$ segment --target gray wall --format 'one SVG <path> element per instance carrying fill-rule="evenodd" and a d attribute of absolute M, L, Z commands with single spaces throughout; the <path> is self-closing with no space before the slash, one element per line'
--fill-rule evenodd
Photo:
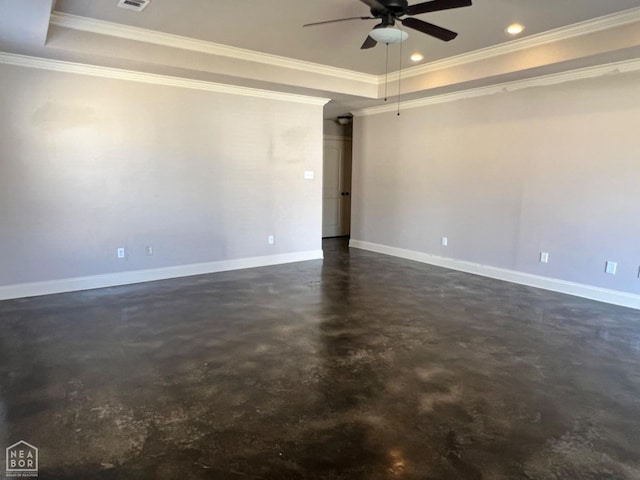
<path fill-rule="evenodd" d="M 325 119 L 323 123 L 324 134 L 334 136 L 340 136 L 348 138 L 352 138 L 352 124 L 345 125 L 341 125 L 334 119 Z"/>
<path fill-rule="evenodd" d="M 0 286 L 31 282 L 275 254 L 317 250 L 321 249 L 322 107 L 268 99 L 238 96 L 7 66 L 0 67 Z M 129 255 L 126 261 L 116 259 L 116 248 L 126 246 Z M 303 180 L 304 170 L 316 171 L 315 181 Z M 154 256 L 144 255 L 144 246 L 153 245 Z M 275 235 L 276 245 L 267 245 L 267 235 Z"/>
<path fill-rule="evenodd" d="M 356 118 L 354 128 L 354 154 L 352 238 L 359 240 L 627 292 L 639 293 L 640 239 L 640 74 L 624 74 L 530 89 L 405 110 L 398 118 L 394 112 Z M 618 275 L 604 275 L 605 260 L 618 261 Z M 549 264 L 538 263 L 539 252 L 550 252 Z M 441 247 L 441 236 L 448 236 L 449 247 Z"/>

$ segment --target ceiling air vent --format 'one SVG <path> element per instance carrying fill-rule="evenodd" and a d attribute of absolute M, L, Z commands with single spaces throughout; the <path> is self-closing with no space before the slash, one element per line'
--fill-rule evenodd
<path fill-rule="evenodd" d="M 119 0 L 118 7 L 119 7 L 140 12 L 149 4 L 151 0 Z"/>

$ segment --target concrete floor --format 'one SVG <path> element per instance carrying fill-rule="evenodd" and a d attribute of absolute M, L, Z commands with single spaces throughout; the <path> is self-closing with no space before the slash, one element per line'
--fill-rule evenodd
<path fill-rule="evenodd" d="M 0 302 L 0 449 L 22 439 L 40 448 L 40 479 L 274 479 L 416 479 L 603 480 L 640 478 L 640 312 L 625 309 L 347 248 L 341 240 L 327 241 L 324 260 L 69 294 Z"/>

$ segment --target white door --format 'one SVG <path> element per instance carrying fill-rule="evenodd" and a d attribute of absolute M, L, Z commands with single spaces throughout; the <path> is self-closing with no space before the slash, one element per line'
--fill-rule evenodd
<path fill-rule="evenodd" d="M 323 218 L 322 237 L 329 237 L 349 235 L 350 229 L 351 183 L 351 143 L 349 139 L 338 138 L 324 139 L 323 168 Z"/>

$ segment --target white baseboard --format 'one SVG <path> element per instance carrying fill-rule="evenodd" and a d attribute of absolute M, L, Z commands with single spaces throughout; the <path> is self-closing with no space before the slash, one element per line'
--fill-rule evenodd
<path fill-rule="evenodd" d="M 320 259 L 324 258 L 322 249 L 301 252 L 226 260 L 153 269 L 132 271 L 38 282 L 0 286 L 0 300 L 29 297 L 116 286 L 182 277 L 251 268 Z"/>
<path fill-rule="evenodd" d="M 438 256 L 420 252 L 394 247 L 358 240 L 351 239 L 349 243 L 350 247 L 371 251 L 450 269 L 487 277 L 561 293 L 640 310 L 640 295 L 623 292 L 572 282 L 506 269 Z"/>

